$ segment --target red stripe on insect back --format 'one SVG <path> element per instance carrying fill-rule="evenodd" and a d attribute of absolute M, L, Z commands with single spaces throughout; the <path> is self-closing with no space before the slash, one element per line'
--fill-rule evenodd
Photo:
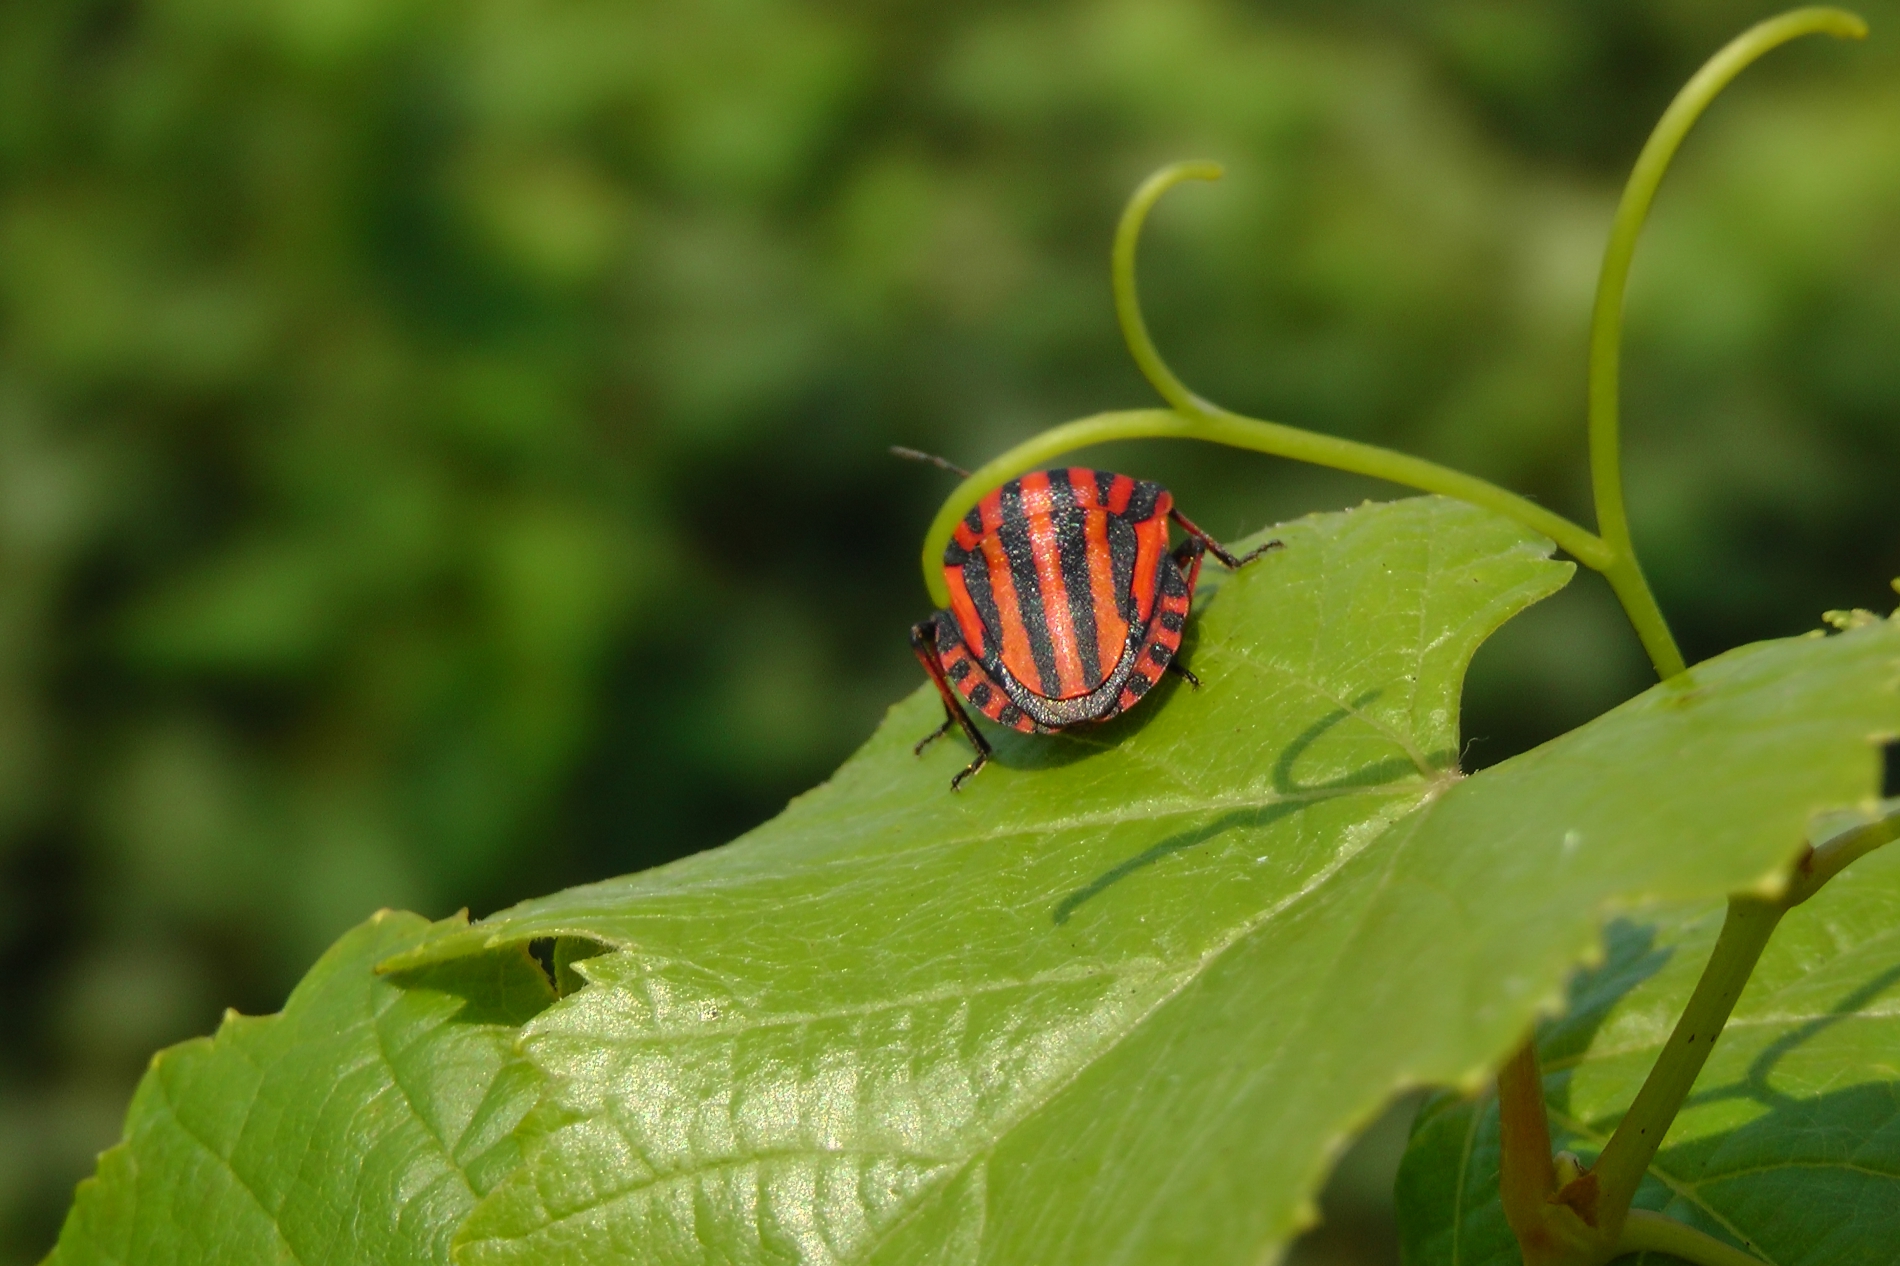
<path fill-rule="evenodd" d="M 1157 497 L 1154 512 L 1148 519 L 1133 525 L 1138 545 L 1131 586 L 1137 622 L 1146 622 L 1153 614 L 1159 566 L 1168 549 L 1168 512 L 1172 504 L 1171 495 L 1162 490 Z"/>
<path fill-rule="evenodd" d="M 1041 581 L 1038 575 L 1029 514 L 1025 506 L 1023 479 L 1006 484 L 1001 490 L 1002 525 L 998 532 L 1016 594 L 1017 612 L 1033 666 L 1033 672 L 1017 675 L 1020 683 L 1041 696 L 1053 698 L 1060 694 L 1053 644 L 1050 635 Z M 1030 476 L 1032 488 L 1041 489 L 1047 476 Z M 1046 534 L 1048 527 L 1045 515 L 1040 529 Z"/>
<path fill-rule="evenodd" d="M 1117 515 L 1126 511 L 1134 490 L 1135 484 L 1133 479 L 1125 475 L 1116 474 L 1109 490 L 1106 508 Z"/>
<path fill-rule="evenodd" d="M 1054 698 L 1073 698 L 1087 693 L 1091 687 L 1080 659 L 1062 562 L 1051 482 L 1047 474 L 1038 473 L 1025 476 L 1021 483 L 1022 507 L 1057 678 Z"/>
<path fill-rule="evenodd" d="M 971 596 L 961 567 L 945 567 L 944 573 L 950 596 L 950 609 L 964 640 L 976 656 L 984 656 L 983 624 Z"/>
<path fill-rule="evenodd" d="M 959 547 L 965 551 L 973 550 L 980 535 L 981 521 L 979 512 L 974 507 L 964 518 L 959 520 L 951 537 Z"/>
<path fill-rule="evenodd" d="M 1098 662 L 1106 674 L 1120 661 L 1129 634 L 1129 626 L 1121 617 L 1119 596 L 1115 590 L 1113 560 L 1108 538 L 1108 515 L 1104 510 L 1092 509 L 1085 516 L 1085 535 L 1091 591 L 1098 646 Z"/>
<path fill-rule="evenodd" d="M 992 534 L 985 537 L 981 544 L 982 556 L 991 585 L 991 595 L 997 614 L 996 629 L 1001 645 L 990 652 L 1000 658 L 1005 668 L 1021 682 L 1039 683 L 1040 677 L 1023 622 L 1019 598 L 1007 555 L 999 536 Z"/>
<path fill-rule="evenodd" d="M 1046 521 L 1051 511 L 1050 484 L 1047 472 L 1032 472 L 1023 476 L 1017 481 L 1021 506 L 1026 518 L 1039 517 Z"/>
<path fill-rule="evenodd" d="M 1002 522 L 1002 512 L 1001 505 L 1002 489 L 998 488 L 985 495 L 979 502 L 976 509 L 981 524 L 982 534 L 987 535 L 995 534 Z"/>
<path fill-rule="evenodd" d="M 987 493 L 977 506 L 983 528 L 980 546 L 982 563 L 989 585 L 991 624 L 1001 646 L 989 648 L 989 653 L 1001 659 L 1005 668 L 1020 681 L 1034 686 L 1041 681 L 1025 622 L 1022 600 L 1011 565 L 1011 560 L 1000 536 L 1005 520 L 1004 501 L 1005 492 L 1014 490 L 1014 482 Z"/>
<path fill-rule="evenodd" d="M 1087 688 L 1093 691 L 1120 660 L 1128 638 L 1128 626 L 1122 618 L 1115 583 L 1113 552 L 1108 540 L 1110 515 L 1105 508 L 1102 493 L 1118 476 L 1075 466 L 1066 471 L 1070 494 L 1080 518 L 1080 527 L 1064 550 L 1076 549 L 1077 559 L 1063 559 L 1078 643 L 1090 640 L 1085 624 L 1093 629 L 1094 673 L 1086 672 L 1090 657 L 1082 654 Z M 1085 592 L 1077 592 L 1076 576 L 1086 576 Z"/>
<path fill-rule="evenodd" d="M 1097 508 L 1100 503 L 1094 471 L 1078 467 L 1067 469 L 1064 473 L 1067 477 L 1070 489 L 1070 495 L 1076 507 L 1083 510 Z"/>

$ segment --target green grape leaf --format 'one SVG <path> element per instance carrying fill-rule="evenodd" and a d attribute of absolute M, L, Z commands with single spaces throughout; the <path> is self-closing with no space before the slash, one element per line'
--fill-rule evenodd
<path fill-rule="evenodd" d="M 1509 612 L 1562 579 L 1515 527 L 1462 505 L 1426 499 L 1312 519 L 1280 530 L 1288 550 L 1229 582 L 1200 618 L 1190 660 L 1205 682 L 1096 735 L 1013 742 L 964 796 L 943 790 L 963 751 L 907 752 L 934 723 L 935 701 L 920 692 L 831 783 L 734 847 L 661 870 L 532 902 L 409 956 L 412 962 L 536 936 L 579 938 L 617 949 L 581 964 L 589 985 L 528 1027 L 523 1047 L 555 1088 L 528 1165 L 486 1199 L 457 1238 L 462 1263 L 606 1261 L 1067 1262 L 1252 1261 L 1297 1230 L 1330 1156 L 1397 1086 L 1480 1076 L 1591 948 L 1605 904 L 1711 893 L 1762 881 L 1788 859 L 1814 810 L 1868 794 L 1871 726 L 1900 724 L 1895 642 L 1801 643 L 1708 666 L 1552 748 L 1466 781 L 1451 773 L 1458 682 L 1472 648 Z M 1721 847 L 1675 847 L 1680 822 L 1727 812 L 1735 821 Z M 1685 778 L 1675 758 L 1710 762 Z"/>
<path fill-rule="evenodd" d="M 448 1262 L 449 1237 L 480 1195 L 519 1164 L 517 1125 L 540 1097 L 539 1075 L 514 1053 L 518 1027 L 554 999 L 546 975 L 521 947 L 492 951 L 392 979 L 375 975 L 372 965 L 428 936 L 432 925 L 416 915 L 384 912 L 347 934 L 321 958 L 276 1017 L 227 1016 L 216 1035 L 171 1048 L 155 1057 L 129 1110 L 125 1140 L 101 1156 L 97 1175 L 83 1182 L 48 1266 L 117 1263 L 141 1266 L 287 1263 L 303 1266 Z M 466 924 L 460 918 L 433 926 L 437 932 Z"/>
<path fill-rule="evenodd" d="M 1699 667 L 1547 747 L 1467 779 L 1456 771 L 1457 698 L 1471 653 L 1504 620 L 1569 578 L 1543 542 L 1495 515 L 1446 499 L 1424 498 L 1309 518 L 1274 530 L 1287 547 L 1232 577 L 1212 571 L 1184 651 L 1204 688 L 1168 681 L 1141 707 L 1103 728 L 1051 737 L 1001 736 L 996 763 L 956 795 L 946 785 L 968 751 L 947 738 L 916 759 L 909 749 L 942 715 L 928 689 L 915 693 L 829 782 L 735 844 L 656 870 L 531 901 L 470 928 L 444 927 L 381 962 L 391 981 L 552 938 L 563 997 L 520 1028 L 519 1049 L 540 1079 L 541 1099 L 512 1137 L 520 1164 L 477 1199 L 451 1239 L 462 1266 L 599 1262 L 1019 1263 L 1256 1262 L 1310 1219 L 1310 1196 L 1343 1142 L 1398 1089 L 1421 1083 L 1478 1084 L 1596 945 L 1605 914 L 1773 882 L 1815 813 L 1871 797 L 1878 737 L 1900 731 L 1900 629 L 1881 621 L 1838 636 L 1753 646 Z M 328 1158 L 346 1169 L 361 1162 L 345 1141 Z"/>
<path fill-rule="evenodd" d="M 1636 1206 L 1661 1211 L 1780 1266 L 1892 1266 L 1900 1240 L 1900 849 L 1888 848 L 1860 860 L 1784 918 L 1637 1197 Z M 1631 1102 L 1688 998 L 1722 922 L 1721 904 L 1668 905 L 1610 923 L 1604 962 L 1573 977 L 1564 1014 L 1542 1025 L 1538 1039 L 1556 1144 L 1592 1161 Z M 1496 1099 L 1441 1096 L 1420 1114 L 1402 1167 L 1398 1193 L 1408 1261 L 1415 1266 L 1515 1266 L 1520 1256 L 1499 1206 Z"/>

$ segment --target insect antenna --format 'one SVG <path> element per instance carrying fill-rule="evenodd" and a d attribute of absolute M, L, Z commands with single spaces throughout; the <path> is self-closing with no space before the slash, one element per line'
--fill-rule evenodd
<path fill-rule="evenodd" d="M 932 464 L 964 478 L 968 478 L 970 472 L 950 462 L 944 458 L 906 447 L 893 445 L 888 449 L 891 454 L 900 458 Z"/>

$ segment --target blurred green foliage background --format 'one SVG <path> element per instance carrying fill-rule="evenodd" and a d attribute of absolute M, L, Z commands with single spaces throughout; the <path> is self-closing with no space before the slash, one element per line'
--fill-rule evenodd
<path fill-rule="evenodd" d="M 1188 156 L 1226 161 L 1228 180 L 1179 192 L 1156 214 L 1143 267 L 1151 324 L 1186 380 L 1231 407 L 1460 463 L 1588 521 L 1581 416 L 1584 336 L 1597 257 L 1623 173 L 1667 98 L 1708 52 L 1773 6 L 1741 0 L 969 0 L 957 5 L 821 0 L 14 0 L 0 8 L 0 867 L 0 1262 L 36 1259 L 154 1047 L 211 1029 L 224 1006 L 268 1012 L 327 941 L 383 904 L 445 915 L 648 865 L 730 838 L 824 775 L 918 679 L 904 629 L 927 610 L 913 551 L 948 479 L 885 456 L 899 442 L 971 463 L 1071 415 L 1152 400 L 1119 348 L 1105 256 L 1121 200 L 1153 165 Z M 1809 42 L 1749 73 L 1688 143 L 1636 264 L 1626 391 L 1630 501 L 1653 581 L 1692 657 L 1813 626 L 1822 608 L 1881 603 L 1900 558 L 1900 5 L 1880 0 L 1866 47 Z M 1471 763 L 1486 764 L 1583 720 L 1644 685 L 1646 665 L 1602 586 L 1587 577 L 1485 649 L 1470 694 Z M 1199 521 L 1225 536 L 1390 489 L 1248 455 L 1148 444 L 1097 458 L 1168 482 Z"/>

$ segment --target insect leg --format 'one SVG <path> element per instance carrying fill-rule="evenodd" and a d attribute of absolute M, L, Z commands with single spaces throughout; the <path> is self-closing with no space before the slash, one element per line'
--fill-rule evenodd
<path fill-rule="evenodd" d="M 1172 509 L 1169 516 L 1183 531 L 1206 547 L 1220 562 L 1231 570 L 1236 570 L 1247 563 L 1272 550 L 1283 547 L 1283 543 L 1277 540 L 1267 542 L 1243 556 L 1234 555 L 1176 509 Z"/>
<path fill-rule="evenodd" d="M 1191 537 L 1172 551 L 1171 557 L 1182 573 L 1190 600 L 1197 589 L 1198 575 L 1204 557 L 1208 550 L 1208 543 L 1202 537 Z"/>
<path fill-rule="evenodd" d="M 913 755 L 921 756 L 923 751 L 928 745 L 948 732 L 955 722 L 946 709 L 946 718 L 937 728 L 913 745 Z"/>
<path fill-rule="evenodd" d="M 958 790 L 963 782 L 980 770 L 991 757 L 992 749 L 967 715 L 946 676 L 936 646 L 937 621 L 933 618 L 913 625 L 910 636 L 913 651 L 938 690 L 945 708 L 946 718 L 943 724 L 915 746 L 914 750 L 918 755 L 927 744 L 947 732 L 953 724 L 959 726 L 976 752 L 975 759 L 951 780 L 952 791 Z"/>
<path fill-rule="evenodd" d="M 1199 689 L 1201 685 L 1199 677 L 1177 660 L 1171 659 L 1165 669 L 1175 674 L 1186 680 L 1192 688 Z"/>

